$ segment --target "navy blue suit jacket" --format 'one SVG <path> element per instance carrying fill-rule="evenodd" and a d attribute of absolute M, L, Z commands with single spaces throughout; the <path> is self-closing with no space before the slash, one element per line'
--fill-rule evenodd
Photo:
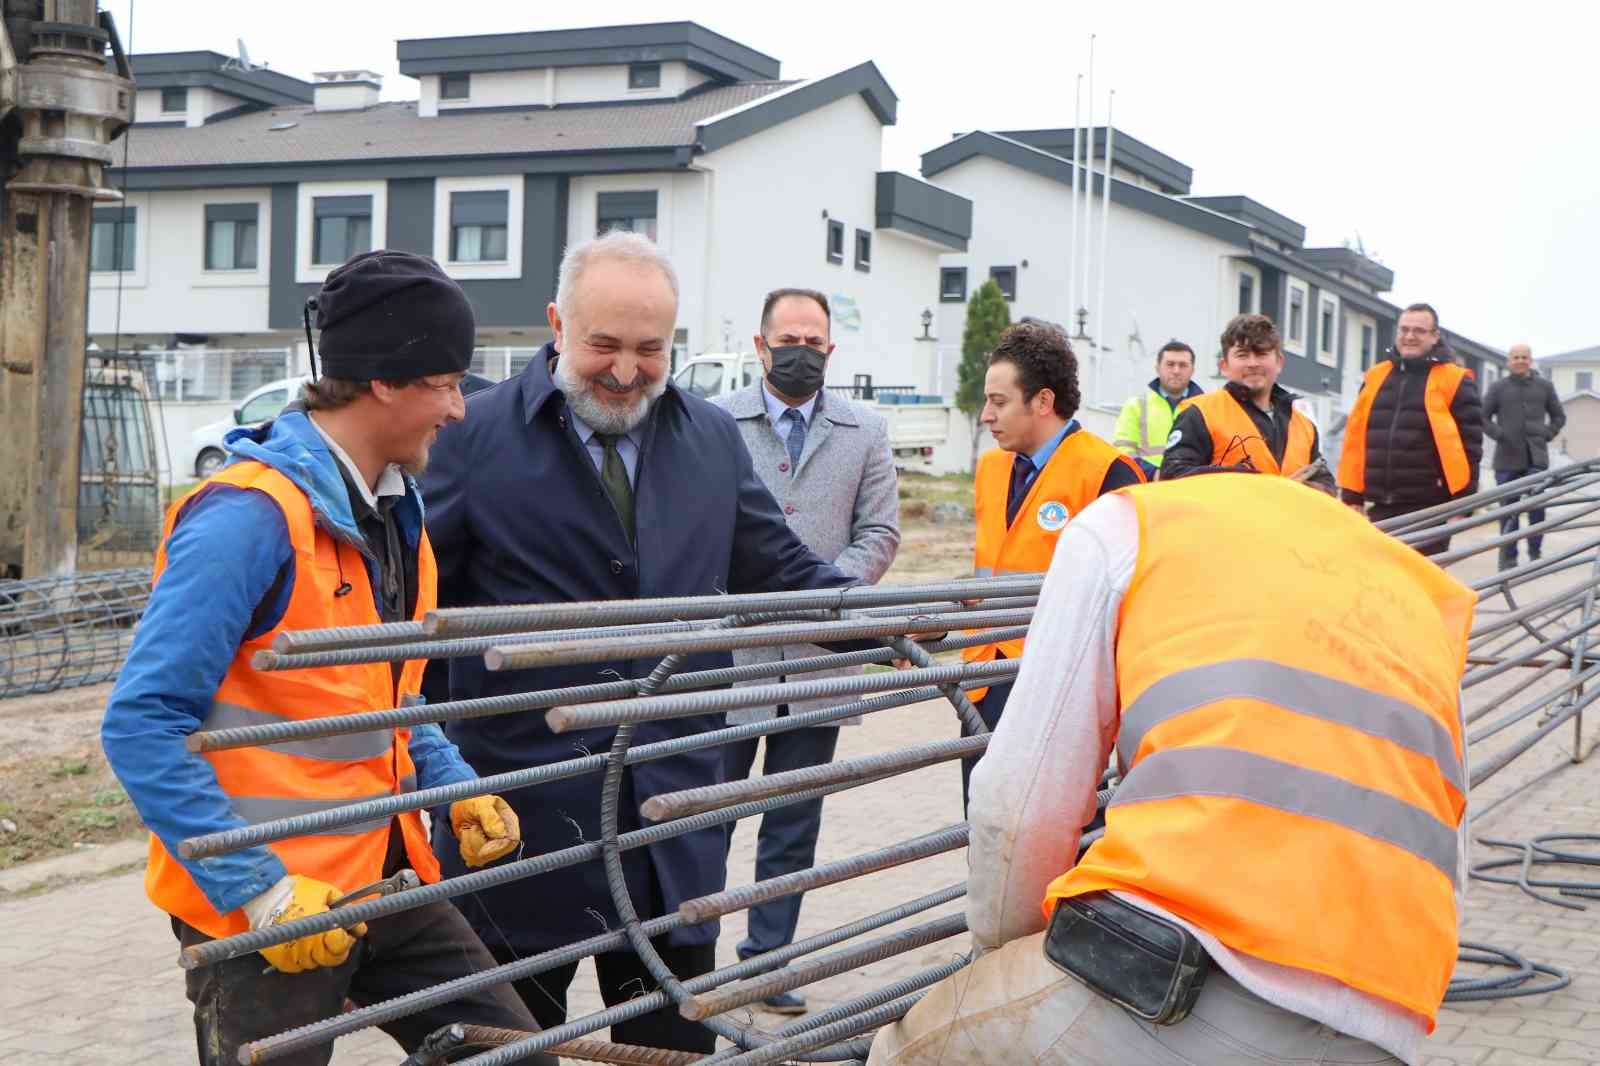
<path fill-rule="evenodd" d="M 669 384 L 646 422 L 635 484 L 637 549 L 629 543 L 588 454 L 581 445 L 551 372 L 552 345 L 546 345 L 519 376 L 470 397 L 466 420 L 441 432 L 422 483 L 428 529 L 439 563 L 439 603 L 448 606 L 569 602 L 837 587 L 856 581 L 810 552 L 788 527 L 778 505 L 756 474 L 735 422 L 728 413 Z M 507 939 L 520 956 L 601 932 L 588 908 L 619 924 L 597 861 L 465 897 L 460 905 L 488 944 Z M 553 735 L 537 711 L 448 723 L 447 733 L 473 768 L 486 775 L 607 751 L 613 728 Z M 623 854 L 631 894 L 641 915 L 672 912 L 682 900 L 722 889 L 725 881 L 725 837 L 715 828 Z M 519 815 L 528 857 L 599 839 L 600 774 L 505 793 Z M 480 656 L 449 661 L 449 698 L 462 699 L 646 676 L 659 660 L 655 658 L 510 672 L 487 672 Z M 623 783 L 622 830 L 640 826 L 639 805 L 651 796 L 722 780 L 720 748 L 632 766 Z M 721 714 L 643 724 L 634 731 L 634 746 L 721 727 Z M 454 837 L 436 820 L 435 845 L 448 877 L 463 872 Z M 716 938 L 716 922 L 674 933 L 677 943 L 706 943 Z M 721 653 L 692 656 L 682 671 L 728 666 L 732 657 Z"/>

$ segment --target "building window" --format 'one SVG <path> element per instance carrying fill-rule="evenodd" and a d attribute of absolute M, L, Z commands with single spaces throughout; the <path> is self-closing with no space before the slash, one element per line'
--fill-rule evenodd
<path fill-rule="evenodd" d="M 1255 280 L 1253 275 L 1241 273 L 1238 280 L 1238 303 L 1237 314 L 1248 314 L 1253 312 L 1255 308 Z"/>
<path fill-rule="evenodd" d="M 1304 356 L 1309 354 L 1306 349 L 1308 318 L 1310 311 L 1310 292 L 1306 283 L 1290 276 L 1287 282 L 1287 309 L 1281 324 L 1284 328 L 1284 347 L 1286 351 Z"/>
<path fill-rule="evenodd" d="M 870 271 L 871 264 L 872 248 L 871 242 L 872 236 L 869 231 L 858 229 L 855 232 L 855 269 L 865 272 Z"/>
<path fill-rule="evenodd" d="M 661 63 L 634 63 L 629 65 L 628 72 L 628 88 L 631 90 L 660 88 L 661 82 Z"/>
<path fill-rule="evenodd" d="M 314 221 L 312 265 L 339 265 L 356 255 L 372 250 L 372 197 L 367 195 L 317 197 L 313 198 L 313 217 Z"/>
<path fill-rule="evenodd" d="M 1577 391 L 1591 391 L 1593 387 L 1593 373 L 1590 371 L 1579 371 L 1575 373 L 1575 387 Z"/>
<path fill-rule="evenodd" d="M 161 112 L 166 113 L 182 113 L 187 111 L 187 89 L 183 87 L 170 87 L 161 89 Z"/>
<path fill-rule="evenodd" d="M 508 238 L 509 192 L 504 190 L 451 192 L 450 197 L 450 260 L 461 263 L 490 262 L 505 262 L 508 257 Z"/>
<path fill-rule="evenodd" d="M 1337 305 L 1331 300 L 1325 298 L 1321 302 L 1321 311 L 1319 323 L 1319 349 L 1326 355 L 1332 356 L 1334 352 L 1337 312 Z"/>
<path fill-rule="evenodd" d="M 598 215 L 597 236 L 613 230 L 620 230 L 642 234 L 655 241 L 657 234 L 657 190 L 632 192 L 603 192 L 598 194 Z"/>
<path fill-rule="evenodd" d="M 466 73 L 443 74 L 440 79 L 439 98 L 443 100 L 465 100 L 469 98 L 470 92 L 470 74 Z"/>
<path fill-rule="evenodd" d="M 990 268 L 990 278 L 995 281 L 1005 299 L 1009 302 L 1014 301 L 1016 297 L 1016 266 L 997 266 Z"/>
<path fill-rule="evenodd" d="M 826 254 L 829 262 L 842 264 L 844 260 L 845 228 L 843 221 L 830 220 L 827 224 L 827 237 Z"/>
<path fill-rule="evenodd" d="M 965 302 L 967 293 L 967 272 L 965 267 L 958 268 L 941 268 L 940 277 L 940 301 L 945 302 Z"/>
<path fill-rule="evenodd" d="M 252 203 L 235 204 L 205 204 L 205 237 L 204 268 L 209 271 L 254 270 L 258 264 L 258 221 L 259 205 Z"/>
<path fill-rule="evenodd" d="M 1360 344 L 1361 366 L 1364 371 L 1372 365 L 1374 356 L 1375 340 L 1374 328 L 1370 325 L 1363 324 L 1361 328 L 1361 339 Z"/>
<path fill-rule="evenodd" d="M 135 268 L 137 208 L 130 206 L 94 209 L 92 217 L 90 269 L 95 272 L 133 272 Z"/>

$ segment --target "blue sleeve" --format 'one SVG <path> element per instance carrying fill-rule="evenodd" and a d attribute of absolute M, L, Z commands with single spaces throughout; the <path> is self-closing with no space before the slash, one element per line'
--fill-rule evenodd
<path fill-rule="evenodd" d="M 446 738 L 437 724 L 423 724 L 412 727 L 408 748 L 410 756 L 416 769 L 418 789 L 426 789 L 473 779 L 478 776 L 462 758 L 456 746 Z"/>
<path fill-rule="evenodd" d="M 236 828 L 246 824 L 233 810 L 208 760 L 185 749 L 185 737 L 198 730 L 241 642 L 277 626 L 292 583 L 292 554 L 282 513 L 270 497 L 219 485 L 199 496 L 182 516 L 167 542 L 167 565 L 154 588 L 106 709 L 100 736 L 106 757 L 144 822 L 176 859 L 179 842 L 189 837 Z M 179 860 L 215 909 L 227 914 L 274 884 L 287 873 L 279 859 L 263 846 L 201 860 Z"/>
<path fill-rule="evenodd" d="M 1097 496 L 1123 488 L 1143 483 L 1144 480 L 1138 468 L 1133 461 L 1124 457 L 1111 462 L 1104 477 Z"/>

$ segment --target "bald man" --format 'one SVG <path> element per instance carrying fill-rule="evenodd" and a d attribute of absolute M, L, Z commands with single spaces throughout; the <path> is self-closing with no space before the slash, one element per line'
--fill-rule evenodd
<path fill-rule="evenodd" d="M 1553 384 L 1534 371 L 1531 349 L 1526 343 L 1512 346 L 1507 355 L 1508 375 L 1490 388 L 1484 403 L 1485 433 L 1496 442 L 1493 464 L 1498 485 L 1549 468 L 1549 443 L 1561 430 L 1567 420 Z M 1515 542 L 1501 547 L 1499 558 L 1500 570 L 1510 569 L 1518 564 L 1518 549 Z M 1532 533 L 1527 539 L 1529 560 L 1540 559 L 1543 536 Z M 1501 520 L 1501 534 L 1513 533 L 1519 526 L 1519 516 L 1513 514 Z M 1542 508 L 1527 512 L 1530 525 L 1536 526 L 1546 518 Z"/>

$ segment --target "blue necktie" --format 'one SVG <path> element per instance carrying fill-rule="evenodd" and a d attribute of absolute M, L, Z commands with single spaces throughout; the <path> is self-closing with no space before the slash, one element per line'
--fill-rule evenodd
<path fill-rule="evenodd" d="M 797 476 L 806 438 L 807 428 L 805 421 L 797 409 L 788 408 L 781 418 L 789 424 L 786 440 L 786 446 L 790 462 L 791 477 Z"/>
<path fill-rule="evenodd" d="M 1030 475 L 1034 472 L 1034 466 L 1030 458 L 1017 452 L 1014 457 L 1012 474 L 1008 494 L 1006 514 L 1006 523 L 1008 527 L 1012 524 L 1021 505 L 1027 495 Z"/>

